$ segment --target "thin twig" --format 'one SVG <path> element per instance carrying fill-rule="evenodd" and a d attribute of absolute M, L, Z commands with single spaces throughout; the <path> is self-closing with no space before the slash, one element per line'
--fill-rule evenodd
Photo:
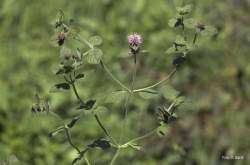
<path fill-rule="evenodd" d="M 127 87 L 113 75 L 111 72 L 103 62 L 104 61 L 100 61 L 100 64 L 101 66 L 107 73 L 112 79 L 113 80 L 122 87 L 122 88 L 131 93 L 131 90 Z"/>
<path fill-rule="evenodd" d="M 88 160 L 87 153 L 85 153 L 84 156 L 85 162 L 86 160 L 87 165 L 91 165 L 90 161 Z"/>
<path fill-rule="evenodd" d="M 118 148 L 115 153 L 115 154 L 112 159 L 110 163 L 110 165 L 114 165 L 115 162 L 118 157 L 120 152 L 120 148 Z"/>
<path fill-rule="evenodd" d="M 133 139 L 122 145 L 121 144 L 121 148 L 124 147 L 126 147 L 131 143 L 144 139 L 150 136 L 155 133 L 155 131 L 158 129 L 156 128 L 151 131 L 147 133 L 146 134 L 139 137 Z"/>
<path fill-rule="evenodd" d="M 94 116 L 97 122 L 103 131 L 106 135 L 107 136 L 111 139 L 109 140 L 111 140 L 116 144 L 117 144 L 116 140 L 112 138 L 112 137 L 108 132 L 100 120 L 97 114 L 94 115 Z"/>
<path fill-rule="evenodd" d="M 119 143 L 121 143 L 121 142 L 126 130 L 127 119 L 128 111 L 128 107 L 131 96 L 132 98 L 134 93 L 132 92 L 130 93 L 132 94 L 129 94 L 126 98 L 125 102 L 124 103 L 124 120 L 123 125 L 121 131 L 120 137 L 119 139 Z M 132 91 L 133 91 L 134 87 L 134 85 L 136 78 L 137 68 L 136 59 L 136 55 L 134 55 L 134 64 L 132 76 L 131 80 L 130 91 Z"/>
<path fill-rule="evenodd" d="M 175 67 L 172 72 L 160 81 L 154 84 L 147 87 L 134 90 L 133 91 L 133 92 L 137 92 L 144 91 L 148 89 L 151 89 L 163 83 L 172 77 L 176 72 L 177 71 Z"/>
<path fill-rule="evenodd" d="M 77 150 L 78 153 L 81 154 L 81 152 L 79 148 L 75 145 L 73 144 L 70 134 L 68 130 L 69 129 L 65 127 L 64 129 L 65 129 L 66 136 L 69 143 L 75 150 Z"/>

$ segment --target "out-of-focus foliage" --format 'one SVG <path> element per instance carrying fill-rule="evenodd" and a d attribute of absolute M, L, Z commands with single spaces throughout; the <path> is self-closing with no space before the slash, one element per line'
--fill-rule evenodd
<path fill-rule="evenodd" d="M 95 35 L 102 36 L 103 59 L 117 76 L 124 82 L 128 82 L 130 75 L 130 67 L 126 56 L 128 49 L 126 42 L 127 34 L 134 31 L 139 32 L 143 35 L 144 41 L 143 47 L 147 49 L 149 53 L 139 57 L 140 68 L 138 75 L 138 82 L 144 82 L 134 86 L 142 87 L 167 74 L 174 56 L 165 54 L 166 49 L 170 47 L 175 39 L 175 32 L 168 25 L 169 19 L 174 17 L 175 11 L 173 2 L 169 0 L 76 0 L 72 1 L 62 0 L 0 0 L 0 152 L 0 162 L 6 160 L 18 161 L 24 164 L 34 164 L 38 165 L 51 164 L 69 164 L 76 156 L 75 151 L 66 143 L 66 139 L 60 135 L 56 138 L 49 138 L 48 134 L 51 128 L 58 126 L 59 122 L 55 116 L 31 114 L 30 109 L 35 93 L 48 94 L 50 88 L 56 80 L 53 75 L 59 55 L 59 49 L 53 46 L 54 40 L 52 36 L 53 30 L 51 23 L 60 8 L 64 11 L 66 16 L 75 20 L 82 36 L 89 37 Z M 171 81 L 171 85 L 188 98 L 186 109 L 179 113 L 179 120 L 171 126 L 164 138 L 153 136 L 143 141 L 144 147 L 142 151 L 126 150 L 117 160 L 118 164 L 148 165 L 186 164 L 250 164 L 250 120 L 249 115 L 250 83 L 250 27 L 250 0 L 226 0 L 222 1 L 214 0 L 189 0 L 193 5 L 192 15 L 207 24 L 215 25 L 219 33 L 211 38 L 199 39 L 199 49 L 190 53 L 190 57 L 186 65 L 180 69 Z M 162 100 L 146 101 L 135 97 L 128 113 L 128 126 L 131 130 L 126 130 L 126 137 L 129 139 L 150 130 L 155 120 L 153 116 L 154 109 Z M 105 92 L 112 92 L 114 88 L 120 89 L 98 68 L 94 70 L 90 69 L 83 80 L 78 83 L 80 94 L 83 98 L 97 98 Z M 72 133 L 76 144 L 83 147 L 88 144 L 91 138 L 104 136 L 93 119 L 86 114 L 77 124 Z M 67 92 L 63 95 L 57 94 L 50 95 L 51 107 L 64 118 L 74 115 L 74 98 L 73 93 Z M 118 114 L 122 114 L 122 105 L 118 104 L 101 111 L 102 120 L 114 136 L 119 137 L 121 120 Z M 101 152 L 89 153 L 89 158 L 93 164 L 106 164 L 112 156 L 112 151 L 105 153 Z M 221 160 L 222 155 L 234 155 L 244 156 L 244 160 Z"/>

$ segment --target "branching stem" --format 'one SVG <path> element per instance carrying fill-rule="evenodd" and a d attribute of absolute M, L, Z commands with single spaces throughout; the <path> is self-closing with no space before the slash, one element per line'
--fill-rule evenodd
<path fill-rule="evenodd" d="M 157 129 L 156 127 L 155 129 L 154 129 L 151 131 L 143 135 L 133 139 L 120 146 L 120 148 L 124 148 L 128 146 L 130 144 L 135 142 L 146 138 L 154 134 Z"/>
<path fill-rule="evenodd" d="M 137 92 L 143 91 L 154 88 L 155 87 L 163 83 L 171 78 L 176 72 L 177 71 L 175 67 L 172 72 L 168 75 L 158 82 L 154 84 L 147 87 L 134 90 L 133 91 L 134 93 Z"/>
<path fill-rule="evenodd" d="M 94 116 L 98 124 L 105 134 L 105 135 L 109 137 L 111 141 L 112 141 L 116 144 L 117 144 L 114 138 L 112 138 L 112 137 L 108 132 L 107 130 L 102 123 L 99 118 L 97 114 L 94 114 Z M 70 78 L 72 87 L 75 94 L 78 100 L 83 104 L 84 104 L 84 102 L 79 95 L 76 88 L 75 83 L 72 79 L 70 76 Z"/>
<path fill-rule="evenodd" d="M 104 61 L 100 61 L 100 64 L 101 66 L 107 73 L 112 79 L 114 81 L 118 84 L 124 89 L 130 93 L 131 93 L 131 90 L 119 80 L 115 77 L 103 62 Z"/>
<path fill-rule="evenodd" d="M 110 163 L 110 165 L 114 165 L 115 162 L 118 157 L 120 152 L 120 148 L 118 148 L 115 153 Z"/>

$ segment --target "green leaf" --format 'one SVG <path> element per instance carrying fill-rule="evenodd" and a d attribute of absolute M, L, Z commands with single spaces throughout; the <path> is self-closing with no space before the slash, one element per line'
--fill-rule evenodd
<path fill-rule="evenodd" d="M 93 46 L 97 46 L 102 44 L 102 38 L 99 36 L 92 36 L 89 40 L 89 41 Z"/>
<path fill-rule="evenodd" d="M 92 144 L 88 145 L 88 147 L 94 148 L 98 147 L 102 149 L 102 150 L 106 150 L 110 148 L 111 146 L 110 142 L 108 140 L 104 139 L 97 139 L 99 140 L 95 140 Z"/>
<path fill-rule="evenodd" d="M 184 37 L 180 35 L 177 35 L 175 41 L 176 43 L 182 45 L 186 45 L 186 41 Z"/>
<path fill-rule="evenodd" d="M 58 128 L 60 129 L 57 129 L 49 133 L 49 137 L 53 137 L 57 135 L 58 134 L 63 131 L 63 128 Z"/>
<path fill-rule="evenodd" d="M 168 25 L 173 28 L 174 27 L 178 27 L 183 24 L 182 19 L 179 17 L 175 18 L 173 18 L 169 20 Z"/>
<path fill-rule="evenodd" d="M 99 64 L 102 56 L 103 55 L 102 50 L 97 48 L 94 48 L 90 50 L 86 56 L 84 56 L 86 61 L 90 64 Z"/>
<path fill-rule="evenodd" d="M 166 52 L 164 53 L 168 54 L 172 54 L 176 52 L 176 48 L 172 46 L 173 47 L 168 48 Z"/>
<path fill-rule="evenodd" d="M 186 28 L 192 29 L 196 28 L 197 22 L 195 19 L 191 18 L 187 19 L 185 19 L 184 22 L 183 22 Z"/>
<path fill-rule="evenodd" d="M 79 116 L 75 117 L 67 124 L 67 127 L 72 128 L 80 118 Z"/>
<path fill-rule="evenodd" d="M 173 28 L 174 27 L 176 26 L 177 20 L 176 18 L 173 18 L 169 20 L 168 25 Z"/>
<path fill-rule="evenodd" d="M 50 90 L 50 92 L 58 92 L 68 90 L 70 89 L 70 85 L 67 83 L 61 83 L 54 85 Z"/>
<path fill-rule="evenodd" d="M 165 99 L 172 101 L 174 101 L 177 97 L 179 94 L 179 92 L 173 88 L 173 87 L 169 85 L 164 85 L 166 86 L 163 86 L 160 90 Z"/>
<path fill-rule="evenodd" d="M 80 59 L 82 58 L 82 54 L 80 49 L 78 47 L 76 50 L 76 56 L 79 60 Z"/>
<path fill-rule="evenodd" d="M 205 29 L 200 32 L 202 34 L 200 35 L 207 36 L 212 36 L 218 33 L 218 31 L 215 27 L 209 26 L 205 26 Z"/>
<path fill-rule="evenodd" d="M 178 11 L 180 15 L 184 15 L 189 14 L 192 10 L 192 5 L 186 5 L 183 7 L 177 7 L 177 11 Z"/>
<path fill-rule="evenodd" d="M 83 109 L 88 110 L 92 109 L 96 102 L 96 100 L 89 100 L 85 103 L 81 103 L 81 105 L 76 109 L 80 110 Z"/>
<path fill-rule="evenodd" d="M 80 79 L 84 77 L 84 74 L 79 74 L 74 78 L 76 79 Z"/>
<path fill-rule="evenodd" d="M 106 97 L 107 97 L 105 101 L 107 103 L 119 103 L 126 98 L 127 94 L 128 94 L 127 91 L 117 91 L 113 92 L 107 95 Z"/>
<path fill-rule="evenodd" d="M 64 74 L 64 69 L 63 68 L 59 68 L 55 73 L 57 75 Z"/>
<path fill-rule="evenodd" d="M 181 97 L 177 97 L 175 101 L 175 106 L 179 106 L 180 104 L 184 103 L 185 99 L 185 97 L 183 96 L 179 96 Z"/>
<path fill-rule="evenodd" d="M 159 95 L 158 91 L 150 89 L 149 89 L 147 90 L 146 90 L 139 92 L 139 96 L 140 96 L 145 99 L 150 99 L 158 97 Z"/>

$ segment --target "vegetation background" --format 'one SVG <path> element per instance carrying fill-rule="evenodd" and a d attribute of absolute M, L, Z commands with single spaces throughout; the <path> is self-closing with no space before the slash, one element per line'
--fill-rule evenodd
<path fill-rule="evenodd" d="M 142 86 L 153 82 L 160 77 L 169 73 L 168 69 L 172 62 L 173 56 L 164 53 L 171 44 L 175 37 L 175 31 L 168 27 L 168 20 L 175 15 L 174 3 L 170 0 L 73 0 L 0 0 L 0 146 L 0 162 L 11 159 L 16 159 L 23 164 L 37 165 L 68 164 L 75 158 L 76 153 L 65 141 L 64 136 L 59 136 L 52 139 L 48 137 L 48 132 L 58 124 L 53 116 L 31 114 L 30 109 L 36 91 L 46 96 L 50 88 L 56 81 L 52 72 L 58 62 L 59 50 L 51 44 L 51 38 L 53 31 L 51 24 L 60 8 L 68 18 L 74 18 L 79 24 L 81 28 L 81 35 L 87 37 L 98 34 L 103 38 L 104 59 L 111 69 L 123 82 L 127 82 L 129 75 L 128 60 L 124 60 L 123 56 L 128 50 L 126 39 L 127 34 L 135 31 L 141 33 L 144 39 L 143 47 L 150 53 L 139 57 L 141 65 L 136 86 Z M 169 83 L 178 90 L 190 100 L 190 109 L 182 112 L 178 121 L 173 124 L 165 138 L 153 136 L 141 142 L 145 148 L 141 151 L 127 150 L 121 153 L 117 161 L 119 165 L 125 165 L 130 164 L 139 165 L 194 164 L 230 164 L 245 165 L 250 164 L 250 101 L 250 17 L 249 13 L 250 7 L 250 0 L 188 0 L 195 6 L 191 15 L 209 24 L 214 25 L 219 31 L 218 35 L 211 38 L 198 39 L 199 48 L 190 54 L 188 63 L 178 71 L 176 75 Z M 148 101 L 136 99 L 131 103 L 128 118 L 128 128 L 127 137 L 134 137 L 152 128 L 153 118 L 152 112 L 161 100 Z M 85 79 L 79 83 L 80 93 L 83 98 L 94 98 L 100 94 L 104 94 L 119 88 L 98 68 L 87 73 Z M 79 146 L 84 146 L 94 138 L 104 135 L 92 118 L 85 115 L 72 131 L 74 141 Z M 51 107 L 63 117 L 71 116 L 76 101 L 72 92 L 61 94 L 50 94 Z M 118 137 L 121 121 L 122 104 L 109 107 L 101 116 L 102 120 L 113 135 Z M 106 152 L 100 151 L 88 154 L 92 164 L 98 165 L 107 164 L 113 154 L 112 150 Z M 244 156 L 244 160 L 221 160 L 222 155 Z M 135 114 L 136 109 L 143 111 L 143 115 L 138 119 Z"/>

